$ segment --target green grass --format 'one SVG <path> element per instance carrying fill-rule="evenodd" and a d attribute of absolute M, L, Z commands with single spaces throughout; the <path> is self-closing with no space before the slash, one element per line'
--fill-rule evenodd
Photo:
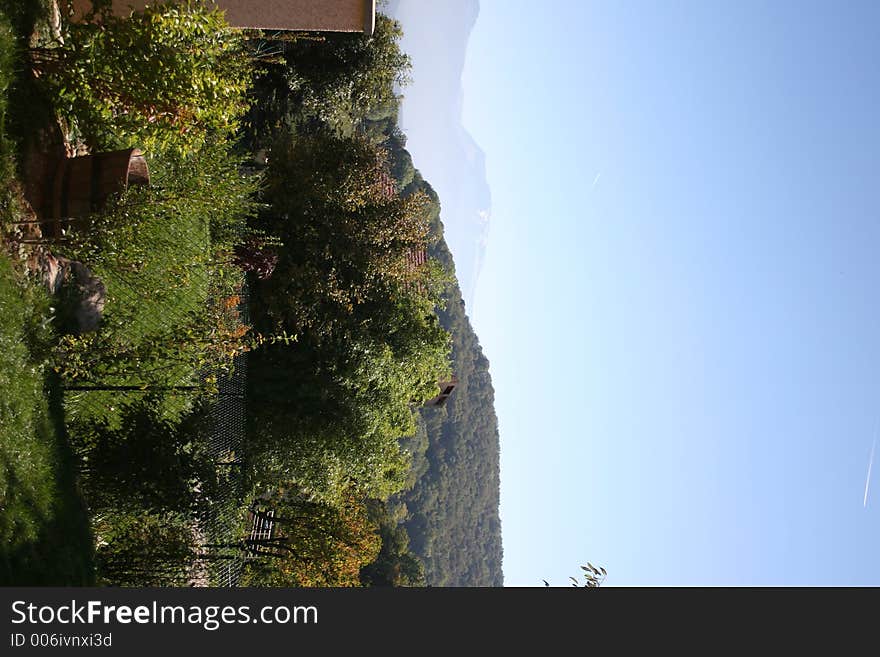
<path fill-rule="evenodd" d="M 17 281 L 8 257 L 0 256 L 0 390 L 4 391 L 0 399 L 0 583 L 36 585 L 89 584 L 92 580 L 91 545 L 85 513 L 75 487 L 75 479 L 60 410 L 60 391 L 55 377 L 46 374 L 44 365 L 34 360 L 27 346 L 32 338 L 28 320 L 47 301 L 36 299 L 39 291 L 24 289 Z"/>
<path fill-rule="evenodd" d="M 58 382 L 47 366 L 47 356 L 54 338 L 51 328 L 50 297 L 41 289 L 27 282 L 6 254 L 0 253 L 0 419 L 0 585 L 85 585 L 93 582 L 92 545 L 86 514 L 76 488 L 74 469 L 67 444 Z M 0 237 L 9 221 L 21 217 L 15 179 L 14 147 L 7 135 L 9 113 L 8 92 L 15 83 L 14 69 L 15 34 L 0 12 Z M 15 20 L 27 22 L 29 13 L 41 3 L 16 3 Z M 3 1 L 0 10 L 11 3 Z"/>
<path fill-rule="evenodd" d="M 150 153 L 152 189 L 130 189 L 65 246 L 53 245 L 52 252 L 82 261 L 106 286 L 107 298 L 99 331 L 76 337 L 69 291 L 50 298 L 41 285 L 28 279 L 19 261 L 6 256 L 2 241 L 10 222 L 22 218 L 20 192 L 16 177 L 16 153 L 27 153 L 59 109 L 24 61 L 29 37 L 35 33 L 42 44 L 48 37 L 45 0 L 0 0 L 0 585 L 90 585 L 96 582 L 94 523 L 115 519 L 114 513 L 96 515 L 95 500 L 87 496 L 90 472 L 79 459 L 90 423 L 120 423 L 126 407 L 143 400 L 144 392 L 70 390 L 75 384 L 168 386 L 198 384 L 200 374 L 218 366 L 216 348 L 229 328 L 210 301 L 232 295 L 243 280 L 240 271 L 229 263 L 231 248 L 253 207 L 251 199 L 256 182 L 243 179 L 226 143 L 218 143 L 191 159 L 176 153 Z M 160 392 L 158 422 L 182 420 L 193 407 L 197 395 L 190 391 Z M 237 531 L 241 513 L 239 500 L 223 500 L 223 515 Z M 68 353 L 83 358 L 77 379 L 65 370 Z"/>
<path fill-rule="evenodd" d="M 8 545 L 35 539 L 43 519 L 49 515 L 53 497 L 52 475 L 55 463 L 53 451 L 54 433 L 48 415 L 48 406 L 43 396 L 43 375 L 40 367 L 32 362 L 26 345 L 23 340 L 23 319 L 28 310 L 18 290 L 9 260 L 5 257 L 0 260 L 0 387 L 4 392 L 0 400 L 0 503 L 3 513 L 0 517 L 0 544 Z"/>

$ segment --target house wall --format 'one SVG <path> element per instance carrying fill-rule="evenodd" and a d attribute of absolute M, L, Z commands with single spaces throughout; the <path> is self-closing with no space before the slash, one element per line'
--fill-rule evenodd
<path fill-rule="evenodd" d="M 225 11 L 227 20 L 233 27 L 276 30 L 358 32 L 373 33 L 375 19 L 375 0 L 216 0 L 216 5 Z M 122 15 L 133 9 L 140 10 L 152 0 L 112 0 L 117 14 Z M 92 7 L 91 0 L 67 0 L 73 6 L 74 16 L 81 16 Z"/>

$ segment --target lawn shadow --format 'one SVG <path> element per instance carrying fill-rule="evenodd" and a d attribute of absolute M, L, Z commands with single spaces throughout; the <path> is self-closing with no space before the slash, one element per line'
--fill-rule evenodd
<path fill-rule="evenodd" d="M 70 449 L 64 421 L 62 397 L 63 393 L 57 375 L 51 374 L 45 384 L 45 392 L 48 403 L 48 415 L 44 431 L 49 434 L 45 439 L 54 441 L 56 492 L 53 501 L 51 517 L 44 518 L 39 537 L 6 554 L 0 549 L 0 585 L 11 586 L 89 586 L 95 584 L 94 544 L 86 508 L 78 489 L 75 463 Z"/>

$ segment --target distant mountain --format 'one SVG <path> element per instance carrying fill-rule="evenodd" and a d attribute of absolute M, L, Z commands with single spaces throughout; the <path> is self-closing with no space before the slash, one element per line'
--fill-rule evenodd
<path fill-rule="evenodd" d="M 479 13 L 479 0 L 444 0 L 440 3 L 421 0 L 394 0 L 381 10 L 397 19 L 403 26 L 402 48 L 413 60 L 413 83 L 403 90 L 404 98 L 399 115 L 399 124 L 408 137 L 407 147 L 442 200 L 446 241 L 455 258 L 457 275 L 467 307 L 472 309 L 476 284 L 484 258 L 491 211 L 491 195 L 486 176 L 484 153 L 462 124 L 463 87 L 462 78 L 469 38 Z"/>
<path fill-rule="evenodd" d="M 400 494 L 395 502 L 405 509 L 403 524 L 409 537 L 410 550 L 424 563 L 427 583 L 433 586 L 503 586 L 501 525 L 499 512 L 500 492 L 500 449 L 497 419 L 494 408 L 494 393 L 487 359 L 467 316 L 459 287 L 454 282 L 447 290 L 445 307 L 439 314 L 440 322 L 452 335 L 452 365 L 459 384 L 443 408 L 421 408 L 420 430 L 404 445 L 413 455 L 412 488 Z M 440 215 L 440 201 L 435 191 L 416 171 L 403 193 L 424 192 L 431 200 L 432 232 L 436 240 L 429 254 L 450 271 L 457 269 L 445 241 Z M 389 145 L 395 162 L 410 161 L 407 151 L 391 141 Z"/>

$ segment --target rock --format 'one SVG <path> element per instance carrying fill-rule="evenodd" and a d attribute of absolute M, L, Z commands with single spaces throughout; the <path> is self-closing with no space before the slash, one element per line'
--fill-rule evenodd
<path fill-rule="evenodd" d="M 104 307 L 106 302 L 106 289 L 102 281 L 97 277 L 82 263 L 71 260 L 70 265 L 79 297 L 79 302 L 75 310 L 75 316 L 80 334 L 97 330 L 100 324 Z"/>
<path fill-rule="evenodd" d="M 48 253 L 39 259 L 39 267 L 42 279 L 50 294 L 56 295 L 60 290 L 64 280 L 64 272 L 58 258 L 55 258 L 52 254 Z"/>
<path fill-rule="evenodd" d="M 102 281 L 80 262 L 62 257 L 56 257 L 49 254 L 45 260 L 44 280 L 50 292 L 54 294 L 64 293 L 64 299 L 70 303 L 69 311 L 76 324 L 76 332 L 80 334 L 95 331 L 99 328 L 106 301 L 106 289 Z"/>

